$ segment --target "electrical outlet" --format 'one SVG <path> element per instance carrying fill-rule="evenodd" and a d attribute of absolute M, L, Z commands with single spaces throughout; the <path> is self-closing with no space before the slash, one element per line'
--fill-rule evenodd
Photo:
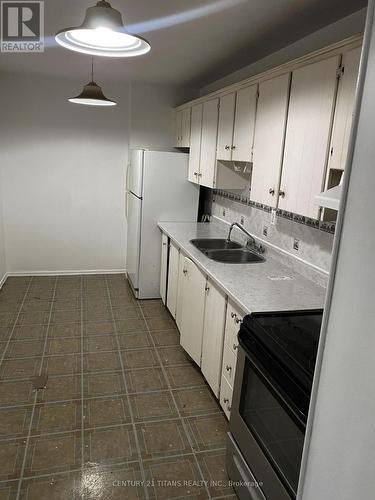
<path fill-rule="evenodd" d="M 240 221 L 241 225 L 244 225 L 245 221 L 244 217 L 242 215 Z"/>
<path fill-rule="evenodd" d="M 269 227 L 265 226 L 263 228 L 263 234 L 266 238 L 268 234 L 268 228 Z"/>
<path fill-rule="evenodd" d="M 300 240 L 299 240 L 296 238 L 294 238 L 293 247 L 294 250 L 299 251 Z"/>
<path fill-rule="evenodd" d="M 276 223 L 276 209 L 272 209 L 271 212 L 270 223 L 271 225 L 275 225 Z"/>
<path fill-rule="evenodd" d="M 223 209 L 222 212 L 223 217 L 225 217 L 226 213 L 225 209 Z"/>

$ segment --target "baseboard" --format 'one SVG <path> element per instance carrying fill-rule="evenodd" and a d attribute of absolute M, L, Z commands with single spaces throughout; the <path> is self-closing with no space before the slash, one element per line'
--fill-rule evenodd
<path fill-rule="evenodd" d="M 8 276 L 8 272 L 7 274 L 6 272 L 0 281 L 0 291 L 3 286 Z"/>
<path fill-rule="evenodd" d="M 64 271 L 60 270 L 50 271 L 29 271 L 9 272 L 5 274 L 4 283 L 6 278 L 12 276 L 31 276 L 35 277 L 40 276 L 54 276 L 77 275 L 82 275 L 105 274 L 127 274 L 125 269 L 102 269 L 98 270 L 70 270 Z"/>

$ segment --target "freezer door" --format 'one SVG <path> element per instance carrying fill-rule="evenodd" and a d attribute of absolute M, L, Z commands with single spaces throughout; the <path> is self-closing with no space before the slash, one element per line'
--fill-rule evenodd
<path fill-rule="evenodd" d="M 144 150 L 131 150 L 130 161 L 128 168 L 127 179 L 127 190 L 140 198 L 142 197 L 143 180 Z"/>
<path fill-rule="evenodd" d="M 129 280 L 130 280 L 134 290 L 137 291 L 139 287 L 139 270 L 140 256 L 141 234 L 142 203 L 143 201 L 128 191 L 126 200 L 127 206 L 127 248 L 126 269 Z"/>

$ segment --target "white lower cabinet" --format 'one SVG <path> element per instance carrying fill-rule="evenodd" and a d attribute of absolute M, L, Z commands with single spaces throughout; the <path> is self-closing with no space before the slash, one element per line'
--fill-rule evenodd
<path fill-rule="evenodd" d="M 169 249 L 168 279 L 167 296 L 166 303 L 167 307 L 174 318 L 176 319 L 177 307 L 178 284 L 179 276 L 179 250 L 175 244 L 171 242 Z"/>
<path fill-rule="evenodd" d="M 229 384 L 223 376 L 221 383 L 220 399 L 220 403 L 228 420 L 229 420 L 230 416 L 231 407 L 232 403 L 233 389 Z"/>
<path fill-rule="evenodd" d="M 202 344 L 204 318 L 206 277 L 190 259 L 181 254 L 180 258 L 183 264 L 180 268 L 183 273 L 179 276 L 180 284 L 180 314 L 179 318 L 180 340 L 181 345 L 194 361 L 200 366 L 201 362 Z"/>
<path fill-rule="evenodd" d="M 161 259 L 161 263 L 160 286 L 160 295 L 162 300 L 165 305 L 166 301 L 167 283 L 168 263 L 168 237 L 163 232 L 162 236 Z"/>
<path fill-rule="evenodd" d="M 223 359 L 223 369 L 222 371 L 223 375 L 231 386 L 233 387 L 235 375 L 236 365 L 237 359 L 237 355 L 225 344 L 224 348 Z"/>
<path fill-rule="evenodd" d="M 202 372 L 215 395 L 219 396 L 221 376 L 222 358 L 224 338 L 224 330 L 226 311 L 226 295 L 208 279 L 206 287 L 206 293 L 203 334 L 202 353 L 201 368 Z"/>
<path fill-rule="evenodd" d="M 243 313 L 229 301 L 228 302 L 225 325 L 224 346 L 221 381 L 220 396 L 220 403 L 228 419 L 230 418 L 230 414 L 232 399 L 233 388 L 235 377 L 237 359 L 238 343 L 237 335 L 243 318 Z"/>

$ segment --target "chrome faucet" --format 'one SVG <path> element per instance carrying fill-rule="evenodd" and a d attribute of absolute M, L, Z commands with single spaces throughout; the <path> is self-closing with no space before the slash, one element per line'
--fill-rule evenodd
<path fill-rule="evenodd" d="M 247 242 L 247 246 L 251 247 L 260 253 L 264 253 L 265 249 L 262 245 L 257 243 L 254 237 L 242 226 L 239 223 L 235 222 L 231 224 L 227 240 L 229 243 L 231 240 L 231 234 L 234 227 L 236 227 L 242 231 L 246 234 L 248 238 Z"/>

